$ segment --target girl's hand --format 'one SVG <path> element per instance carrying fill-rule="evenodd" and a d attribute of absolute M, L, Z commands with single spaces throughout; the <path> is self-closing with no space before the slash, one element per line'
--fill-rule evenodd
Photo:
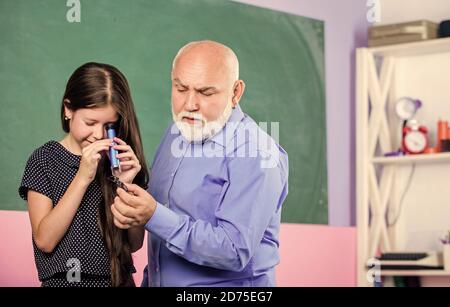
<path fill-rule="evenodd" d="M 79 169 L 77 174 L 86 184 L 90 184 L 95 178 L 96 173 L 99 162 L 101 158 L 101 153 L 99 153 L 103 151 L 107 151 L 112 143 L 112 139 L 101 139 L 103 140 L 96 141 L 86 147 L 82 149 L 82 155 Z"/>
<path fill-rule="evenodd" d="M 121 151 L 116 157 L 120 160 L 120 171 L 115 170 L 114 175 L 119 178 L 123 182 L 128 183 L 132 183 L 132 182 L 141 169 L 140 163 L 132 148 L 119 138 L 115 137 L 114 141 L 118 144 L 114 146 L 114 149 Z"/>

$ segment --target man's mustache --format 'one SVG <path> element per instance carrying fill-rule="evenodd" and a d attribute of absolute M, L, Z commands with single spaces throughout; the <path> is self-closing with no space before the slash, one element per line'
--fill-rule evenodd
<path fill-rule="evenodd" d="M 206 121 L 202 115 L 198 113 L 186 112 L 180 112 L 177 117 L 177 118 L 180 122 L 183 118 L 189 118 L 200 121 L 203 123 L 207 122 Z"/>

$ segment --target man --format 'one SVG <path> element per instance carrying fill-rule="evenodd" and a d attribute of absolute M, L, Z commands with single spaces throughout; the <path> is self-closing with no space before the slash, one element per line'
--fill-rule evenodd
<path fill-rule="evenodd" d="M 152 167 L 148 193 L 135 185 L 128 185 L 131 195 L 120 189 L 112 207 L 116 224 L 120 229 L 143 224 L 149 233 L 148 252 L 149 262 L 144 277 L 144 285 L 159 286 L 275 286 L 274 267 L 279 263 L 278 240 L 282 204 L 287 195 L 288 163 L 286 152 L 248 116 L 244 114 L 238 104 L 244 92 L 245 84 L 239 77 L 239 64 L 235 53 L 229 48 L 219 43 L 210 41 L 191 42 L 179 50 L 173 62 L 172 75 L 172 110 L 174 123 L 167 131 L 157 151 Z"/>

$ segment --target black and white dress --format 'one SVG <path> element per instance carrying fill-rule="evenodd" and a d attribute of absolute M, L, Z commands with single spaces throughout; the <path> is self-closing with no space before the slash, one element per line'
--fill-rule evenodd
<path fill-rule="evenodd" d="M 95 179 L 89 186 L 84 196 L 71 224 L 66 233 L 52 253 L 46 253 L 37 248 L 33 238 L 34 253 L 39 279 L 43 286 L 70 286 L 75 287 L 110 286 L 110 265 L 109 254 L 99 228 L 98 219 L 98 211 L 104 204 L 99 182 Z M 27 163 L 19 191 L 20 196 L 27 201 L 27 193 L 29 189 L 33 190 L 46 196 L 52 200 L 54 206 L 59 202 L 77 173 L 81 160 L 81 156 L 74 155 L 58 142 L 54 141 L 49 141 L 32 153 Z M 81 270 L 81 274 L 77 275 L 78 266 Z M 77 276 L 81 277 L 79 282 L 71 280 L 77 280 Z"/>

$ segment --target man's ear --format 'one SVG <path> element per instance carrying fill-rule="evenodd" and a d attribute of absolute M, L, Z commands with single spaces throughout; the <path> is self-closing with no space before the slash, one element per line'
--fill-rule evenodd
<path fill-rule="evenodd" d="M 237 80 L 234 85 L 232 102 L 233 108 L 235 108 L 239 102 L 245 90 L 245 82 L 242 80 Z"/>
<path fill-rule="evenodd" d="M 66 99 L 63 100 L 64 105 L 64 109 L 65 117 L 68 119 L 72 119 L 73 113 L 73 112 L 70 108 L 70 100 Z"/>

